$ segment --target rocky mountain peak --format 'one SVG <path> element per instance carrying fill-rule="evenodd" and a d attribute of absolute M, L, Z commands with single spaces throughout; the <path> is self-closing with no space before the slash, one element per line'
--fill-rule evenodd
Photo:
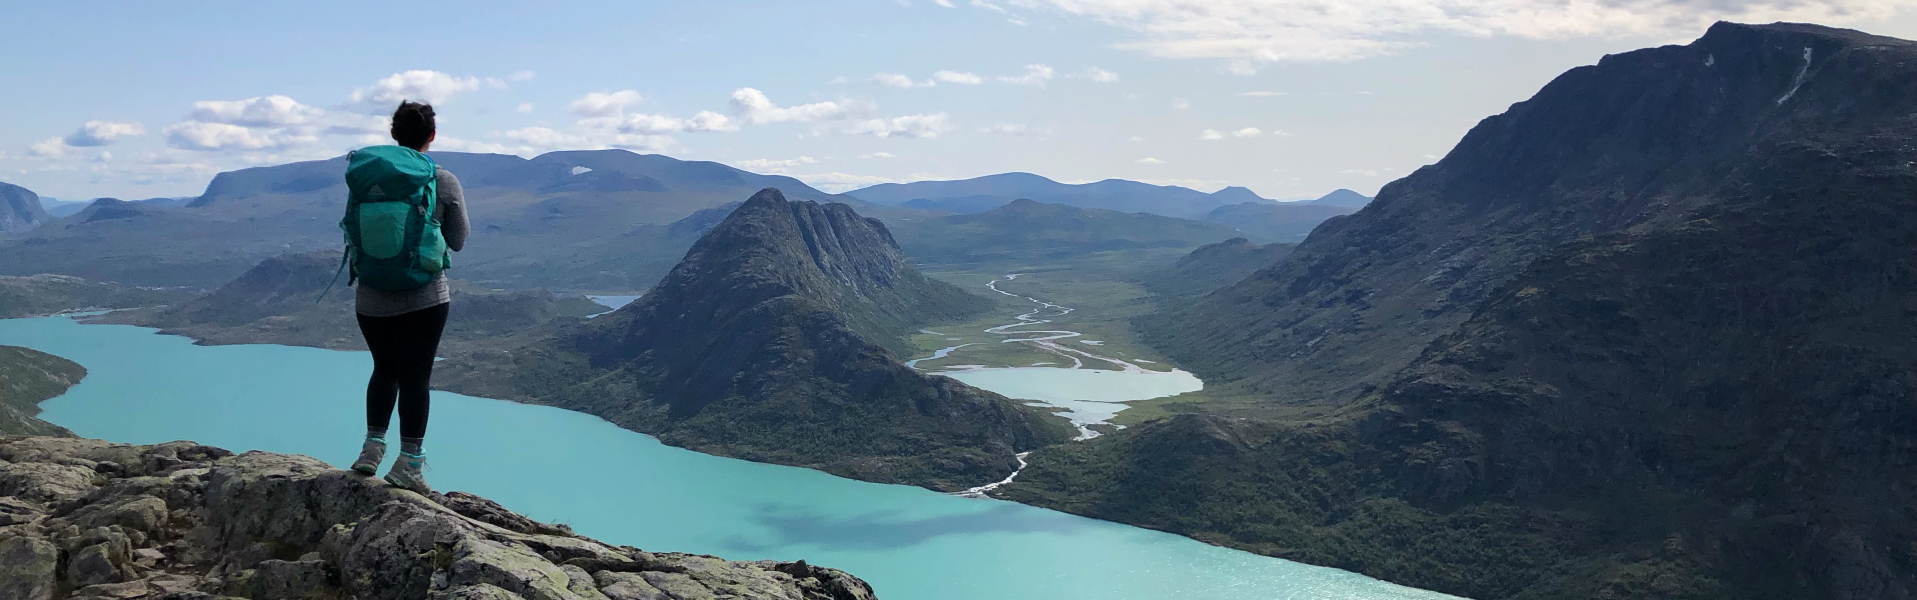
<path fill-rule="evenodd" d="M 767 188 L 755 194 L 705 234 L 648 297 L 648 301 L 629 306 L 620 313 L 647 311 L 647 306 L 674 304 L 747 303 L 794 294 L 839 310 L 855 330 L 878 343 L 894 346 L 902 333 L 912 330 L 908 325 L 984 309 L 985 301 L 944 283 L 930 280 L 913 269 L 882 221 L 861 216 L 845 204 L 788 200 L 777 188 Z"/>
<path fill-rule="evenodd" d="M 904 335 L 930 324 L 971 317 L 992 307 L 991 301 L 920 274 L 904 257 L 884 226 L 844 205 L 787 200 L 778 189 L 758 191 L 700 239 L 658 287 L 626 307 L 581 325 L 557 328 L 546 337 L 507 353 L 478 353 L 448 361 L 441 381 L 450 388 L 495 397 L 531 400 L 599 415 L 630 429 L 656 435 L 665 443 L 758 460 L 813 467 L 850 477 L 955 490 L 995 481 L 1016 467 L 1015 453 L 1070 437 L 1065 421 L 947 378 L 924 375 L 900 363 L 900 355 L 912 349 Z"/>
<path fill-rule="evenodd" d="M 54 219 L 43 208 L 40 197 L 33 192 L 22 187 L 0 182 L 0 234 L 15 233 L 24 233 Z"/>

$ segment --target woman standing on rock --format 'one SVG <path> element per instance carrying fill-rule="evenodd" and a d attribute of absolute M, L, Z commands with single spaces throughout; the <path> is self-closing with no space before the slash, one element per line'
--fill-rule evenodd
<path fill-rule="evenodd" d="M 436 137 L 435 115 L 431 105 L 403 101 L 391 119 L 391 135 L 398 145 L 368 147 L 349 154 L 346 176 L 350 195 L 341 225 L 347 244 L 345 257 L 357 282 L 356 317 L 374 363 L 366 394 L 367 437 L 352 470 L 372 476 L 383 459 L 387 445 L 385 438 L 396 404 L 400 417 L 401 454 L 384 479 L 391 484 L 423 494 L 431 493 L 421 473 L 426 459 L 422 447 L 429 414 L 430 377 L 448 314 L 451 293 L 444 273 L 451 251 L 461 251 L 470 229 L 459 182 L 451 173 L 438 167 L 425 152 Z"/>

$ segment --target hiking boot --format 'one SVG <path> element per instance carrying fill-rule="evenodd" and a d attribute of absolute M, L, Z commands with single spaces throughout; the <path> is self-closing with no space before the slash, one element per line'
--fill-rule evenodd
<path fill-rule="evenodd" d="M 378 467 L 383 459 L 386 448 L 386 442 L 381 438 L 369 436 L 365 441 L 357 460 L 350 466 L 352 470 L 368 476 L 375 475 Z"/>
<path fill-rule="evenodd" d="M 403 452 L 384 478 L 387 482 L 395 486 L 409 490 L 422 495 L 430 495 L 432 491 L 425 482 L 422 472 L 425 467 L 425 456 Z"/>

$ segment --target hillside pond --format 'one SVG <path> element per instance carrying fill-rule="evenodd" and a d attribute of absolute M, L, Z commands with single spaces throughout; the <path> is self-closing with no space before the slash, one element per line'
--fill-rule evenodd
<path fill-rule="evenodd" d="M 754 463 L 673 448 L 590 416 L 563 410 L 436 392 L 428 448 L 435 487 L 481 494 L 537 519 L 568 524 L 584 535 L 652 550 L 714 554 L 733 559 L 800 559 L 847 570 L 871 582 L 886 600 L 1030 599 L 1144 600 L 1419 599 L 1449 597 L 1391 584 L 1358 575 L 1230 550 L 1172 535 L 995 500 L 965 498 L 912 487 L 864 483 L 805 469 Z M 24 346 L 66 357 L 88 368 L 87 378 L 64 395 L 45 402 L 42 417 L 88 437 L 136 444 L 188 439 L 232 449 L 308 454 L 339 465 L 352 460 L 363 432 L 362 401 L 368 354 L 270 345 L 206 347 L 140 327 L 79 324 L 66 317 L 0 320 L 0 344 Z"/>

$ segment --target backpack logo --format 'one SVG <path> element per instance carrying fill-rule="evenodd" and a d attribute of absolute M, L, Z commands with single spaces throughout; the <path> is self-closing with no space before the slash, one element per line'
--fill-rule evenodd
<path fill-rule="evenodd" d="M 384 197 L 385 193 L 381 187 L 377 185 L 373 185 L 368 189 L 367 194 L 369 198 L 377 198 Z"/>

